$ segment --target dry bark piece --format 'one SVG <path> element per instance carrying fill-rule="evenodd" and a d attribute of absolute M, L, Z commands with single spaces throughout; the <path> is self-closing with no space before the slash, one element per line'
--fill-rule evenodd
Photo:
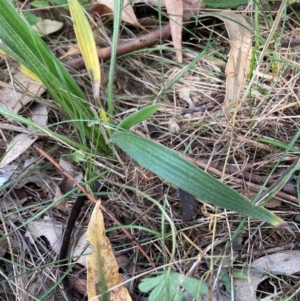
<path fill-rule="evenodd" d="M 182 220 L 185 221 L 191 220 L 194 219 L 196 212 L 196 201 L 194 196 L 187 192 L 179 188 L 178 187 L 177 194 L 181 201 L 182 205 Z"/>

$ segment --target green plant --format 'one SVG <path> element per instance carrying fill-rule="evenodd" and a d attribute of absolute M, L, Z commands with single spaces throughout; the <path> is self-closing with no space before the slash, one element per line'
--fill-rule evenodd
<path fill-rule="evenodd" d="M 151 278 L 143 279 L 138 288 L 143 292 L 151 292 L 149 296 L 149 301 L 165 300 L 168 301 L 182 301 L 186 300 L 186 298 L 181 290 L 181 288 L 185 289 L 189 293 L 197 300 L 201 300 L 201 296 L 207 293 L 208 289 L 206 285 L 200 280 L 190 277 L 181 275 L 181 274 L 173 272 L 154 273 L 155 276 Z"/>
<path fill-rule="evenodd" d="M 43 41 L 19 15 L 8 1 L 4 1 L 0 15 L 0 21 L 2 25 L 0 32 L 1 43 L 0 48 L 21 64 L 33 72 L 44 84 L 70 120 L 74 120 L 73 124 L 84 146 L 86 137 L 103 151 L 109 153 L 110 151 L 101 132 L 102 121 L 91 107 L 81 90 L 63 66 L 49 50 Z M 112 134 L 111 141 L 120 147 L 139 163 L 171 183 L 192 194 L 204 201 L 245 215 L 267 221 L 276 226 L 283 224 L 282 220 L 264 208 L 255 206 L 245 197 L 189 162 L 177 153 L 163 146 L 125 131 L 121 131 Z M 158 106 L 152 106 L 124 119 L 119 126 L 127 130 L 133 125 L 140 122 L 149 117 L 157 110 Z M 6 110 L 0 109 L 2 114 L 7 114 Z M 87 124 L 91 121 L 95 121 L 91 127 Z"/>
<path fill-rule="evenodd" d="M 189 162 L 176 152 L 156 143 L 128 132 L 115 132 L 111 138 L 111 141 L 120 147 L 140 164 L 176 186 L 196 196 L 201 200 L 245 215 L 250 216 L 267 221 L 274 225 L 281 225 L 283 221 L 265 208 L 259 207 L 254 205 L 246 198 L 231 188 L 200 169 L 193 164 Z"/>
<path fill-rule="evenodd" d="M 70 120 L 74 120 L 73 124 L 77 131 L 79 139 L 84 146 L 87 137 L 98 147 L 103 151 L 107 153 L 109 150 L 103 138 L 99 124 L 95 124 L 94 128 L 90 128 L 88 123 L 93 120 L 98 120 L 100 121 L 95 111 L 88 102 L 79 87 L 57 58 L 51 53 L 43 41 L 30 26 L 17 12 L 9 1 L 6 0 L 2 2 L 0 16 L 1 27 L 0 34 L 0 41 L 1 39 L 0 49 L 29 70 L 40 80 L 50 93 L 57 103 L 60 108 L 62 113 Z"/>

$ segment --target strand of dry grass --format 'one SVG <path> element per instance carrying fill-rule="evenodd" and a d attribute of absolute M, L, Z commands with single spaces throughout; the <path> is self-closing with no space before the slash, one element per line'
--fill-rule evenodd
<path fill-rule="evenodd" d="M 40 154 L 51 162 L 63 175 L 71 180 L 83 193 L 91 202 L 95 204 L 100 201 L 100 209 L 108 215 L 110 219 L 114 222 L 119 226 L 123 225 L 105 206 L 101 204 L 101 200 L 97 200 L 79 183 L 76 180 L 69 172 L 64 169 L 48 154 L 40 148 L 38 146 L 34 146 L 34 147 Z M 153 268 L 155 268 L 155 264 L 144 250 L 138 241 L 135 240 L 135 239 L 127 229 L 122 228 L 122 230 L 128 238 L 134 242 L 141 252 L 145 257 Z M 79 208 L 79 212 L 80 210 L 82 208 Z"/>

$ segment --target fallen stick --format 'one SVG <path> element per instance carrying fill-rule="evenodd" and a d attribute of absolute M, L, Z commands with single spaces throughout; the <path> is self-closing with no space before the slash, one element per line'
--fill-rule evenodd
<path fill-rule="evenodd" d="M 116 55 L 119 56 L 147 47 L 151 45 L 160 40 L 168 38 L 171 34 L 170 29 L 170 25 L 169 23 L 154 31 L 130 41 L 122 43 L 117 46 L 117 51 Z M 83 58 L 78 58 L 65 62 L 65 66 L 66 65 L 76 70 L 82 70 L 85 66 Z M 99 60 L 107 60 L 111 58 L 112 47 L 106 47 L 98 51 L 98 56 Z"/>

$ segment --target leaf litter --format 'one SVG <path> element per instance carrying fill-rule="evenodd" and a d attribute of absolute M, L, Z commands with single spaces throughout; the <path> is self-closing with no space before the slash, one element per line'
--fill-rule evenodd
<path fill-rule="evenodd" d="M 122 120 L 127 114 L 141 106 L 148 104 L 150 99 L 162 103 L 159 112 L 142 126 L 138 125 L 133 129 L 136 133 L 147 136 L 187 155 L 192 160 L 201 160 L 204 168 L 212 172 L 214 168 L 220 171 L 220 178 L 222 170 L 216 163 L 224 164 L 228 142 L 231 137 L 224 131 L 228 124 L 223 112 L 224 108 L 238 104 L 238 116 L 231 153 L 226 167 L 232 167 L 233 172 L 225 173 L 224 181 L 247 194 L 248 190 L 257 191 L 267 178 L 270 171 L 283 151 L 270 144 L 261 148 L 257 141 L 258 136 L 268 137 L 288 142 L 297 130 L 297 115 L 300 109 L 296 100 L 289 108 L 290 98 L 299 96 L 298 73 L 296 69 L 291 68 L 276 76 L 260 76 L 260 80 L 253 88 L 252 100 L 253 110 L 250 115 L 248 103 L 238 103 L 243 95 L 248 73 L 247 69 L 252 42 L 247 28 L 244 33 L 232 39 L 229 32 L 230 47 L 221 45 L 228 43 L 228 38 L 221 39 L 217 34 L 214 39 L 221 42 L 216 56 L 216 49 L 212 49 L 175 82 L 168 86 L 179 74 L 181 70 L 172 64 L 176 59 L 173 53 L 166 52 L 164 78 L 161 78 L 161 66 L 156 62 L 161 58 L 155 51 L 146 57 L 130 56 L 122 58 L 116 66 L 115 89 L 118 96 L 116 111 L 116 121 Z M 250 227 L 245 227 L 241 233 L 242 239 L 238 250 L 233 248 L 229 254 L 229 234 L 235 230 L 240 219 L 238 215 L 229 212 L 225 213 L 209 205 L 203 205 L 197 201 L 195 220 L 183 222 L 181 218 L 182 210 L 176 187 L 166 188 L 162 180 L 154 176 L 146 177 L 148 172 L 125 157 L 127 169 L 122 171 L 126 178 L 124 184 L 136 187 L 142 187 L 144 191 L 164 204 L 169 215 L 173 218 L 177 228 L 177 245 L 176 262 L 173 266 L 178 272 L 204 278 L 210 287 L 213 300 L 217 300 L 217 293 L 226 293 L 221 284 L 215 287 L 206 276 L 208 263 L 213 263 L 214 267 L 212 277 L 217 282 L 219 268 L 223 267 L 229 273 L 231 265 L 235 265 L 241 254 L 247 259 L 242 262 L 246 268 L 251 262 L 251 250 L 257 250 L 292 242 L 296 243 L 299 233 L 293 225 L 294 238 L 287 230 L 271 229 L 253 220 L 249 220 Z M 129 225 L 151 229 L 160 233 L 163 226 L 160 213 L 154 205 L 139 194 L 117 186 L 113 186 L 113 177 L 107 177 L 103 189 L 110 192 L 104 198 L 112 211 Z M 69 208 L 65 206 L 63 210 L 55 208 L 49 209 L 50 219 L 44 217 L 35 221 L 40 229 L 44 229 L 47 221 L 47 229 L 54 229 L 52 234 L 42 231 L 28 242 L 48 255 L 56 250 L 55 242 L 60 229 L 53 228 L 59 219 L 65 221 Z M 168 241 L 151 235 L 144 230 L 131 229 L 144 242 L 150 253 L 157 257 L 157 262 L 162 266 L 165 260 L 160 256 L 165 247 L 169 248 Z M 143 257 L 135 253 L 130 241 L 125 238 L 121 232 L 115 230 L 107 234 L 116 252 L 127 252 L 135 257 L 136 266 L 145 264 Z M 280 195 L 281 207 L 276 209 L 285 220 L 292 221 L 293 215 L 297 213 L 297 198 L 294 192 L 288 196 Z M 214 103 L 213 108 L 200 113 L 189 113 L 191 116 L 179 115 L 186 107 L 186 100 L 181 98 L 179 91 L 180 87 L 189 87 L 189 97 L 196 108 L 208 103 Z M 35 212 L 40 212 L 43 208 L 38 202 L 52 202 L 57 199 L 53 190 L 48 190 L 48 195 L 33 196 L 17 206 L 24 208 L 35 203 Z M 188 65 L 195 56 L 195 52 L 185 53 L 195 37 L 191 36 L 182 42 L 183 56 L 183 63 Z M 204 29 L 212 25 L 201 20 L 203 29 L 196 29 L 197 37 L 203 42 L 192 45 L 201 52 L 207 33 Z M 288 153 L 278 168 L 274 177 L 280 177 L 295 157 L 294 153 Z M 12 109 L 18 112 L 31 102 L 33 98 L 12 103 Z M 16 218 L 22 223 L 32 215 L 25 211 L 13 214 L 12 225 Z M 275 66 L 265 62 L 260 66 L 260 71 L 265 70 L 264 74 L 275 74 Z M 235 12 L 225 12 L 224 19 L 238 19 L 242 25 L 245 19 Z M 283 58 L 293 57 L 293 48 L 284 48 L 281 53 L 271 50 Z M 234 34 L 244 31 L 231 21 L 225 24 Z M 244 180 L 244 173 L 260 175 L 259 181 Z M 283 252 L 284 259 L 292 262 L 298 255 L 293 253 Z M 71 128 L 60 126 L 57 130 L 68 135 L 72 135 Z M 169 131 L 168 126 L 171 118 L 178 126 L 176 131 Z M 59 175 L 48 169 L 57 188 Z M 55 151 L 61 155 L 66 156 L 66 151 L 58 145 Z M 264 266 L 269 265 L 268 260 L 272 260 L 272 255 L 263 256 Z M 13 242 L 27 237 L 21 233 L 17 232 Z M 258 281 L 255 275 L 250 272 L 246 281 Z M 15 154 L 24 155 L 28 154 L 28 148 L 20 149 Z M 42 247 L 44 235 L 52 248 Z M 37 190 L 29 182 L 20 187 Z M 6 129 L 7 141 L 13 141 L 11 133 Z M 211 227 L 214 217 L 218 217 L 215 230 Z M 29 247 L 28 258 L 37 253 Z M 267 31 L 262 24 L 262 34 L 267 36 Z M 166 98 L 157 96 L 163 89 Z M 30 182 L 38 183 L 37 179 L 28 177 Z M 86 210 L 85 216 L 88 221 L 91 213 Z M 278 273 L 270 267 L 267 273 Z M 17 256 L 18 262 L 22 263 L 22 256 Z M 143 271 L 150 273 L 151 269 L 145 267 Z M 106 228 L 110 227 L 109 221 L 105 220 Z M 235 278 L 234 283 L 238 291 L 239 286 Z M 136 283 L 131 292 L 137 292 Z M 80 243 L 85 245 L 84 234 Z M 275 256 L 275 262 L 283 259 Z M 260 274 L 259 281 L 266 277 Z M 103 160 L 101 165 L 100 172 L 103 171 Z M 9 171 L 9 178 L 15 174 Z M 163 254 L 170 259 L 167 251 Z M 197 261 L 199 255 L 203 261 Z M 104 162 L 108 165 L 111 169 L 110 162 Z M 295 271 L 288 270 L 288 275 Z M 11 164 L 12 172 L 16 171 Z M 210 254 L 213 245 L 214 253 Z M 110 252 L 111 259 L 115 256 Z M 75 271 L 81 268 L 77 265 Z M 284 265 L 279 264 L 279 269 Z M 11 160 L 15 162 L 17 157 Z"/>

